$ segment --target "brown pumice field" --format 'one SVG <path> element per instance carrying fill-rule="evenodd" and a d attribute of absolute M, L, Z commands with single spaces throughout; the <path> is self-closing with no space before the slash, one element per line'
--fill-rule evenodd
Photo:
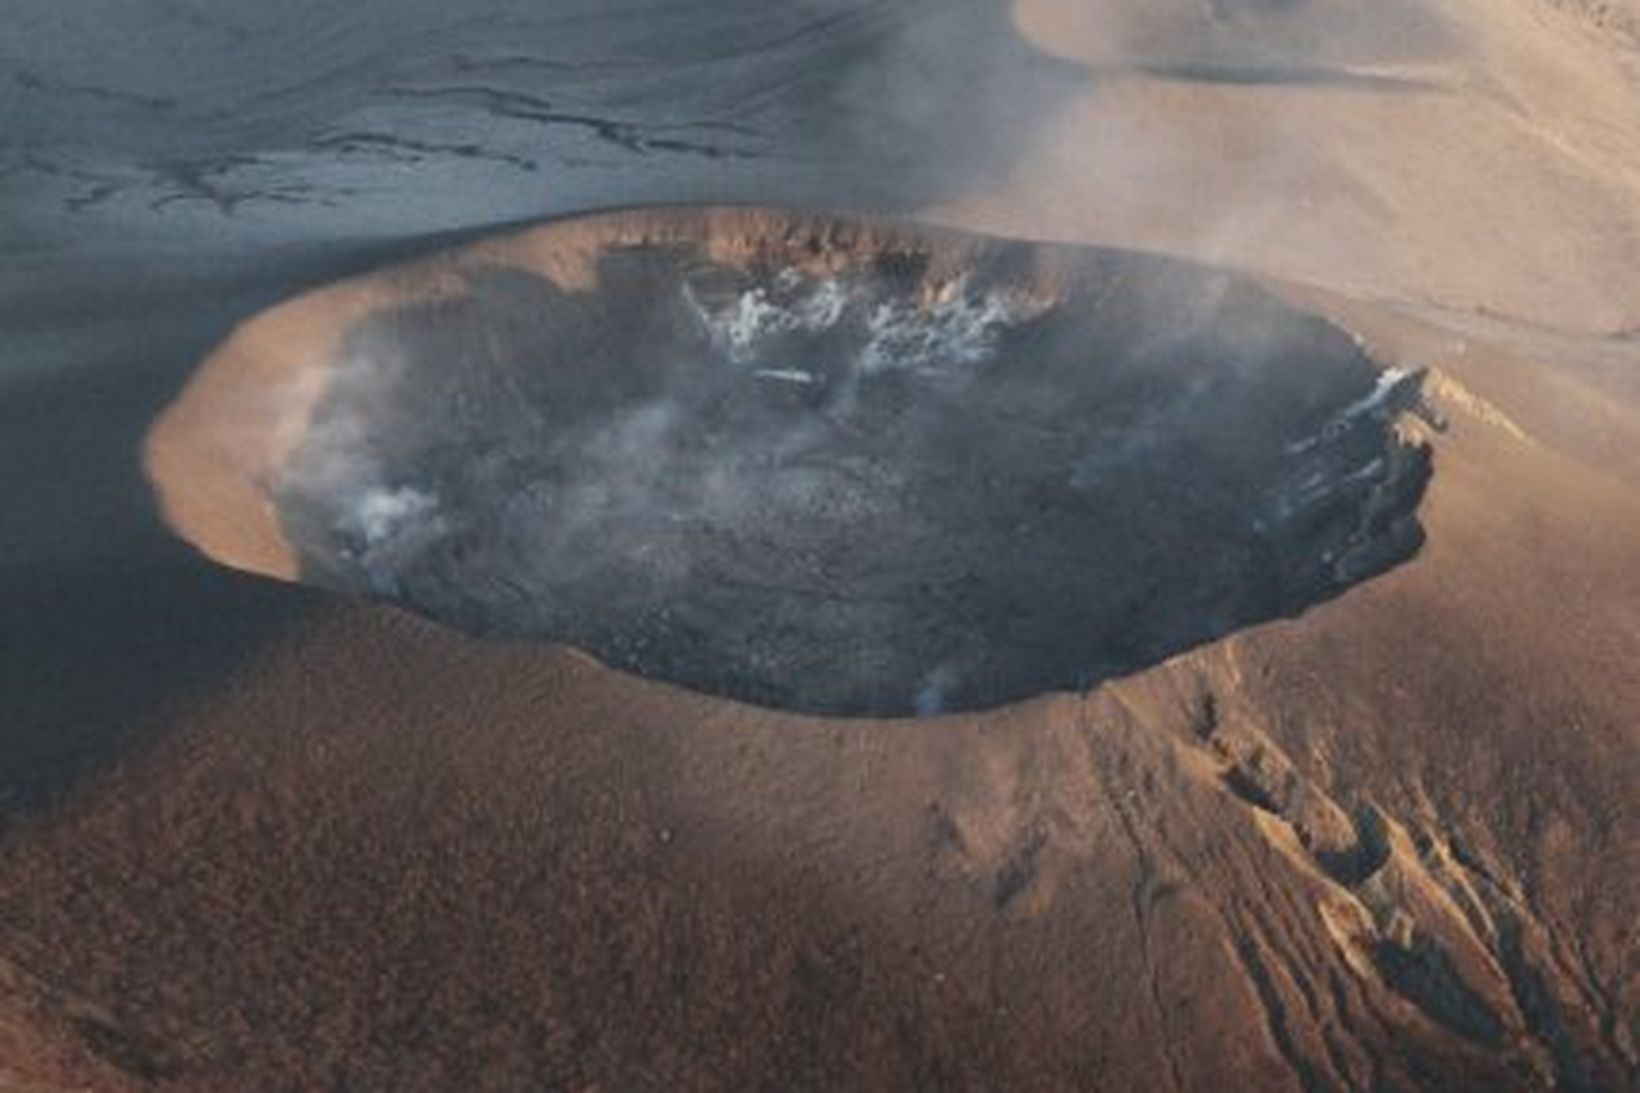
<path fill-rule="evenodd" d="M 0 476 L 0 1091 L 433 1090 L 1631 1090 L 1640 1082 L 1640 500 L 1640 44 L 1633 5 L 1460 0 L 1104 3 L 592 3 L 165 4 L 141 0 L 91 16 L 19 0 L 18 50 L 0 46 L 22 110 L 0 123 L 0 324 Z"/>

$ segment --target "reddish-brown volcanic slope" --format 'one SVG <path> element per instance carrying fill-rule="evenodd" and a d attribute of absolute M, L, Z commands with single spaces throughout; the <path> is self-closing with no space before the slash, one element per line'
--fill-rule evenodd
<path fill-rule="evenodd" d="M 1637 451 L 1633 398 L 1582 379 L 1571 347 L 1555 372 L 1483 330 L 1311 296 L 1365 336 L 1383 360 L 1435 366 L 1428 388 L 1451 426 L 1435 440 L 1436 473 L 1421 513 L 1430 538 L 1414 561 L 1294 620 L 1262 625 L 1082 696 L 1050 696 L 993 713 L 913 722 L 830 722 L 764 712 L 627 678 L 560 649 L 479 644 L 395 611 L 199 569 L 174 577 L 176 649 L 213 646 L 236 663 L 171 695 L 141 746 L 10 828 L 0 846 L 0 955 L 35 995 L 83 999 L 97 1020 L 77 1025 L 43 1002 L 0 1017 L 0 1032 L 38 1045 L 28 1081 L 69 1081 L 46 1054 L 70 1046 L 93 1064 L 169 1089 L 1627 1088 L 1635 1075 L 1640 852 L 1633 810 L 1640 703 L 1640 500 L 1634 466 L 1599 453 Z M 114 703 L 160 667 L 139 633 L 108 639 L 97 680 L 51 659 L 85 637 L 68 632 L 35 642 L 36 671 Z"/>

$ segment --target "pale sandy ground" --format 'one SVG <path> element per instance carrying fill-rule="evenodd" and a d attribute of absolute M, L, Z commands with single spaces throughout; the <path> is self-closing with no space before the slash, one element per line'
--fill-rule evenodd
<path fill-rule="evenodd" d="M 1011 154 L 957 173 L 963 191 L 910 201 L 927 218 L 1027 236 L 1148 247 L 1258 271 L 1362 336 L 1386 362 L 1433 367 L 1429 390 L 1448 419 L 1423 515 L 1430 539 L 1415 561 L 1295 620 L 1252 629 L 1085 696 L 1052 696 L 980 717 L 831 724 L 756 711 L 616 675 L 563 650 L 479 645 L 400 614 L 187 563 L 156 544 L 134 453 L 187 368 L 162 361 L 143 371 L 123 411 L 98 398 L 145 324 L 122 316 L 75 382 L 6 406 L 8 470 L 29 526 L 8 525 L 1 665 L 10 714 L 4 782 L 15 815 L 0 844 L 0 1087 L 97 1088 L 1633 1088 L 1640 1056 L 1640 836 L 1635 819 L 1640 646 L 1639 194 L 1633 8 L 1522 3 L 1416 5 L 1369 20 L 1344 5 L 1178 5 L 1082 26 L 1067 6 L 1019 5 L 1022 38 L 1098 78 L 1066 90 Z M 85 241 L 14 257 L 6 269 L 19 355 L 78 360 L 79 311 L 28 306 L 38 285 L 77 284 L 88 316 L 146 299 L 150 353 L 202 352 L 236 319 L 318 274 L 264 239 L 254 203 L 236 240 L 269 263 L 261 279 L 221 256 L 227 288 L 183 336 L 160 320 L 202 292 L 160 257 L 149 285 L 122 274 L 90 293 Z M 727 163 L 719 197 L 815 197 L 800 163 L 763 163 L 759 187 Z M 662 199 L 665 151 L 634 158 L 624 198 Z M 861 9 L 840 24 L 901 49 L 921 41 Z M 497 181 L 499 215 L 524 214 L 517 189 Z M 683 167 L 673 199 L 712 188 Z M 448 204 L 437 229 L 481 222 Z M 342 247 L 328 261 L 344 273 L 365 258 Z M 597 204 L 578 192 L 536 213 Z M 143 565 L 90 566 L 128 549 Z"/>

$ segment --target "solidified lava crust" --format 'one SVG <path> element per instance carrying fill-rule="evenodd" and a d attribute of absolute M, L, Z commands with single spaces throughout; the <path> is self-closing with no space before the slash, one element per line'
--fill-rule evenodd
<path fill-rule="evenodd" d="M 1383 369 L 1338 328 L 1289 307 L 1252 283 L 1185 263 L 1089 248 L 1054 248 L 814 218 L 728 245 L 708 239 L 615 240 L 598 252 L 592 276 L 572 285 L 517 265 L 470 263 L 447 291 L 378 308 L 348 329 L 301 441 L 271 484 L 280 522 L 312 581 L 370 592 L 477 635 L 566 641 L 628 671 L 757 704 L 825 714 L 895 716 L 987 707 L 1128 673 L 1245 626 L 1298 612 L 1410 557 L 1422 542 L 1416 511 L 1432 469 L 1427 448 L 1403 439 L 1395 416 L 1418 403 L 1418 378 Z"/>

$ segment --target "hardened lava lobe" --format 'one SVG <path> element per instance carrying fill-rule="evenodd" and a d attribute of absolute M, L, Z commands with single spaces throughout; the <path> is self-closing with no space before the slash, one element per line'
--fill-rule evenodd
<path fill-rule="evenodd" d="M 1042 247 L 816 218 L 728 241 L 687 235 L 611 242 L 569 287 L 522 264 L 470 261 L 436 293 L 375 309 L 348 329 L 302 438 L 271 485 L 280 522 L 310 579 L 378 595 L 477 635 L 563 640 L 633 672 L 758 704 L 834 715 L 901 715 L 986 707 L 1129 672 L 1249 624 L 1297 612 L 1409 557 L 1421 542 L 1415 511 L 1430 472 L 1428 450 L 1400 440 L 1394 416 L 1417 403 L 1417 379 L 1381 369 L 1344 334 L 1244 281 L 1172 261 L 1107 251 Z"/>

